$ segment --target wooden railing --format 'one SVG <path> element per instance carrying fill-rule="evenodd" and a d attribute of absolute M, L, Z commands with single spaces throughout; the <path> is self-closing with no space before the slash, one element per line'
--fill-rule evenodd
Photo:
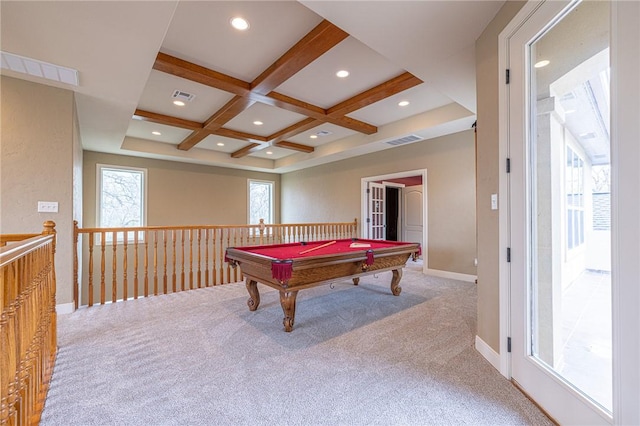
<path fill-rule="evenodd" d="M 57 348 L 55 299 L 56 285 L 54 260 L 55 248 L 55 222 L 47 221 L 44 225 L 44 230 L 42 234 L 5 235 L 0 237 L 3 246 L 0 250 L 0 305 L 2 312 L 0 319 L 0 425 L 30 425 L 39 423 L 55 361 Z"/>
<path fill-rule="evenodd" d="M 335 223 L 280 224 L 264 224 L 262 219 L 258 225 L 161 226 L 121 228 L 78 228 L 75 223 L 74 299 L 77 307 L 81 305 L 87 306 L 170 293 L 240 281 L 243 277 L 240 270 L 232 267 L 224 262 L 226 248 L 233 247 L 357 237 L 357 219 L 353 222 Z"/>

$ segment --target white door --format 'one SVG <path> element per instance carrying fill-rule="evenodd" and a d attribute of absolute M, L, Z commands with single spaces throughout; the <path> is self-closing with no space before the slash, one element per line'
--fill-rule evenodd
<path fill-rule="evenodd" d="M 402 207 L 403 223 L 402 241 L 420 243 L 422 248 L 424 246 L 423 237 L 423 185 L 415 185 L 417 186 L 406 187 L 402 189 L 403 209 Z"/>
<path fill-rule="evenodd" d="M 385 185 L 373 182 L 369 182 L 368 185 L 369 198 L 368 211 L 368 238 L 378 240 L 383 240 L 386 238 L 385 227 Z"/>
<path fill-rule="evenodd" d="M 595 171 L 611 166 L 609 135 L 609 2 L 537 2 L 535 12 L 508 38 L 509 96 L 509 138 L 508 147 L 511 166 L 509 181 L 510 283 L 511 377 L 560 424 L 606 424 L 612 422 L 611 268 L 606 266 L 609 262 L 599 262 L 604 270 L 595 270 L 590 258 L 610 260 L 611 211 L 598 206 L 601 194 L 596 194 Z M 596 239 L 595 230 L 610 229 L 602 238 Z M 611 190 L 608 184 L 598 190 L 609 197 Z M 605 225 L 599 215 L 607 215 Z"/>

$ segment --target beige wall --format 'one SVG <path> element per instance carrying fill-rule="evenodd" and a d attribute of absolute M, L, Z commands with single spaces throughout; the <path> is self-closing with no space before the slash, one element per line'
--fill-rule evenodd
<path fill-rule="evenodd" d="M 504 169 L 504 160 L 498 157 L 499 143 L 498 101 L 499 77 L 505 70 L 498 70 L 498 35 L 522 7 L 525 2 L 507 1 L 476 42 L 477 131 L 477 198 L 478 264 L 477 270 L 478 282 L 478 336 L 498 353 L 500 348 L 499 339 L 499 257 L 505 253 L 499 253 L 498 223 L 498 210 L 490 210 L 490 195 L 498 192 L 500 171 Z"/>
<path fill-rule="evenodd" d="M 284 174 L 282 178 L 282 222 L 324 221 L 335 222 L 350 221 L 361 216 L 361 178 L 427 168 L 428 220 L 428 268 L 458 273 L 475 275 L 475 194 L 474 133 L 470 130 L 458 133 L 308 169 Z"/>
<path fill-rule="evenodd" d="M 0 233 L 41 233 L 44 221 L 51 220 L 56 221 L 57 239 L 56 269 L 57 275 L 57 304 L 64 304 L 73 302 L 72 284 L 73 278 L 72 237 L 73 194 L 72 181 L 73 167 L 74 109 L 73 92 L 8 77 L 1 76 L 1 124 L 0 185 L 1 189 L 0 204 Z M 60 204 L 58 213 L 37 213 L 37 201 L 56 201 Z"/>
<path fill-rule="evenodd" d="M 93 227 L 96 223 L 96 164 L 101 164 L 147 168 L 147 189 L 148 201 L 147 226 L 175 225 L 226 225 L 247 223 L 247 201 L 248 179 L 270 180 L 275 182 L 275 218 L 279 220 L 279 196 L 280 176 L 276 174 L 263 173 L 183 163 L 85 151 L 84 156 L 84 218 L 84 227 Z"/>

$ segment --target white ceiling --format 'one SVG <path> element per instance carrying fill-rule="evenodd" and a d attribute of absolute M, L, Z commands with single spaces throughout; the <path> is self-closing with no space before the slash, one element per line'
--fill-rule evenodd
<path fill-rule="evenodd" d="M 1 51 L 79 70 L 80 84 L 76 87 L 3 69 L 1 74 L 75 90 L 82 144 L 88 150 L 263 171 L 281 173 L 393 147 L 384 142 L 412 134 L 426 139 L 470 128 L 475 119 L 475 41 L 504 1 L 229 1 L 118 1 L 30 2 L 1 1 Z M 376 127 L 374 134 L 366 134 L 327 122 L 285 139 L 315 149 L 308 153 L 274 146 L 267 140 L 247 156 L 233 158 L 230 154 L 248 145 L 248 141 L 211 134 L 188 151 L 176 149 L 178 144 L 191 134 L 191 130 L 132 118 L 136 109 L 199 123 L 203 123 L 230 100 L 234 94 L 153 69 L 159 51 L 250 84 L 325 18 L 350 35 L 276 88 L 275 92 L 325 110 L 408 71 L 423 83 L 349 113 L 347 117 Z M 224 124 L 225 129 L 266 138 L 308 117 L 295 112 L 257 102 Z M 173 106 L 171 95 L 176 89 L 196 95 L 185 107 Z M 229 26 L 230 17 L 241 15 L 251 23 L 248 32 L 239 32 Z M 341 80 L 334 76 L 338 69 L 349 69 L 350 76 Z M 400 100 L 410 100 L 410 106 L 398 107 Z M 312 140 L 310 136 L 322 131 L 329 133 Z M 256 119 L 265 123 L 259 127 L 253 124 Z"/>

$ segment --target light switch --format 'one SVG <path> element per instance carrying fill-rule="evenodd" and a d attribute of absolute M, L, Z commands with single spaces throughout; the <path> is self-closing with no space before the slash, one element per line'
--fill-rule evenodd
<path fill-rule="evenodd" d="M 498 194 L 491 194 L 491 210 L 497 210 L 498 208 Z"/>
<path fill-rule="evenodd" d="M 58 202 L 42 201 L 38 201 L 38 212 L 51 213 L 57 213 L 58 211 Z"/>

